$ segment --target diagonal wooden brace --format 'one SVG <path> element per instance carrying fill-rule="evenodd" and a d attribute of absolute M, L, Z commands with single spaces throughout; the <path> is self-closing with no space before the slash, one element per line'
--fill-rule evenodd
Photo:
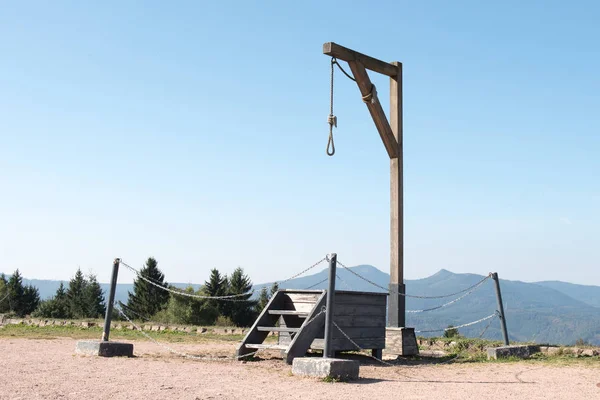
<path fill-rule="evenodd" d="M 374 95 L 372 101 L 365 102 L 382 140 L 390 159 L 398 158 L 399 152 L 399 146 L 378 98 Z M 375 88 L 371 82 L 365 67 L 359 61 L 349 61 L 348 63 L 355 78 L 360 91 L 363 98 L 370 96 Z"/>

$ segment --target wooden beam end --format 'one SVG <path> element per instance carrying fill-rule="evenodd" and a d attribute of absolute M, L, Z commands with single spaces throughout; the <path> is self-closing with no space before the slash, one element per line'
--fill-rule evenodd
<path fill-rule="evenodd" d="M 332 49 L 335 44 L 334 42 L 327 42 L 323 44 L 323 54 L 330 55 L 331 55 Z"/>

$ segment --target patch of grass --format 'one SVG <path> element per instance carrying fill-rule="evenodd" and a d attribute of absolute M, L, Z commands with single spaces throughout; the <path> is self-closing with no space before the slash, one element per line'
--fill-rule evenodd
<path fill-rule="evenodd" d="M 100 339 L 102 336 L 103 326 L 97 326 L 86 328 L 79 326 L 59 326 L 55 325 L 40 327 L 22 324 L 18 325 L 5 325 L 3 329 L 0 329 L 0 337 L 38 339 L 51 339 L 64 337 L 76 339 Z M 189 333 L 177 331 L 163 330 L 165 331 L 143 331 L 154 339 L 172 343 L 188 343 L 211 341 L 238 342 L 243 339 L 243 335 L 236 334 L 222 335 L 207 332 L 203 334 Z M 147 340 L 138 330 L 120 329 L 122 330 L 111 329 L 110 335 L 110 339 L 136 340 Z"/>
<path fill-rule="evenodd" d="M 554 365 L 575 365 L 596 366 L 600 367 L 599 357 L 578 357 L 572 354 L 567 354 L 568 348 L 561 348 L 557 355 L 550 355 L 542 353 L 537 353 L 527 359 L 523 359 L 515 357 L 502 358 L 495 360 L 487 360 L 487 348 L 502 346 L 504 342 L 473 338 L 422 338 L 432 344 L 430 345 L 421 346 L 425 349 L 438 350 L 444 351 L 449 355 L 438 360 L 444 361 L 453 359 L 454 362 L 471 363 L 481 363 L 485 362 L 500 363 L 544 363 Z M 513 343 L 518 345 L 536 344 L 528 342 L 526 343 Z"/>
<path fill-rule="evenodd" d="M 334 377 L 328 376 L 322 379 L 323 382 L 330 383 L 342 383 L 347 382 L 347 379 L 345 379 L 341 377 Z"/>

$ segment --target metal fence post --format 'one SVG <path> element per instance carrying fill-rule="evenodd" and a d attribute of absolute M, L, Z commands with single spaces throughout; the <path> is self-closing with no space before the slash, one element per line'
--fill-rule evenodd
<path fill-rule="evenodd" d="M 501 291 L 498 275 L 495 271 L 493 274 L 492 272 L 492 277 L 495 283 L 495 287 L 498 307 L 498 310 L 500 314 L 501 325 L 504 343 L 507 347 L 509 344 L 509 339 L 507 330 L 506 321 L 503 305 Z"/>
<path fill-rule="evenodd" d="M 120 262 L 120 258 L 116 258 L 113 263 L 113 268 L 112 273 L 110 290 L 109 295 L 109 300 L 107 304 L 104 326 L 102 337 L 102 341 L 109 341 L 109 337 L 110 331 L 114 300 L 117 282 L 118 272 Z"/>
<path fill-rule="evenodd" d="M 333 319 L 335 296 L 335 282 L 336 274 L 337 254 L 333 252 L 330 256 L 329 265 L 329 283 L 327 295 L 326 313 L 325 320 L 324 345 L 323 356 L 325 358 L 332 358 L 334 354 L 331 342 L 333 330 Z"/>

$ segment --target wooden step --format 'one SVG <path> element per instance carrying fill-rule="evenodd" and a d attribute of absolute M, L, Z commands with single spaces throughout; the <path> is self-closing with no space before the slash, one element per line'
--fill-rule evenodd
<path fill-rule="evenodd" d="M 284 316 L 288 315 L 301 317 L 305 318 L 308 314 L 308 312 L 307 311 L 287 310 L 268 310 L 268 313 L 272 315 L 284 315 Z"/>
<path fill-rule="evenodd" d="M 258 331 L 269 332 L 288 332 L 292 333 L 297 332 L 302 328 L 296 327 L 298 328 L 286 327 L 276 327 L 262 326 L 258 326 L 257 329 Z"/>
<path fill-rule="evenodd" d="M 252 349 L 264 349 L 281 350 L 285 350 L 289 347 L 287 345 L 271 344 L 272 345 L 266 344 L 245 344 L 246 347 Z"/>

